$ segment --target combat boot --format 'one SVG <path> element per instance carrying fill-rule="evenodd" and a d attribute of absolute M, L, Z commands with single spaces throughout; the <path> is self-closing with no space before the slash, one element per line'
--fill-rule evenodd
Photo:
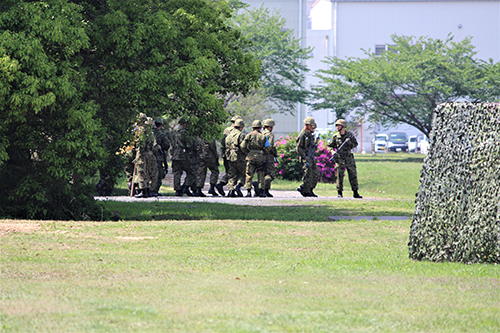
<path fill-rule="evenodd" d="M 192 192 L 190 191 L 188 187 L 184 185 L 183 187 L 182 185 L 182 193 L 186 194 L 188 196 L 194 196 Z"/>
<path fill-rule="evenodd" d="M 343 194 L 342 191 L 338 191 L 338 198 L 343 198 Z"/>
<path fill-rule="evenodd" d="M 235 187 L 235 189 L 234 189 L 238 197 L 243 197 L 243 192 L 242 194 L 241 189 L 242 185 L 241 184 L 237 184 Z"/>
<path fill-rule="evenodd" d="M 252 197 L 251 190 L 249 189 L 248 188 L 247 193 L 245 197 Z"/>
<path fill-rule="evenodd" d="M 230 190 L 228 193 L 228 197 L 237 197 L 236 192 L 235 194 L 235 190 Z"/>
<path fill-rule="evenodd" d="M 303 190 L 303 186 L 302 185 L 300 186 L 296 189 L 301 195 L 305 197 L 306 195 Z"/>
<path fill-rule="evenodd" d="M 219 182 L 219 183 L 215 185 L 215 186 L 217 190 L 221 196 L 225 196 L 225 193 L 223 187 L 225 184 L 221 182 Z"/>
<path fill-rule="evenodd" d="M 254 181 L 253 183 L 252 181 L 252 185 L 254 189 L 254 197 L 259 197 L 260 195 L 260 191 L 258 186 L 258 182 Z"/>
<path fill-rule="evenodd" d="M 138 194 L 134 195 L 135 198 L 147 198 L 148 196 L 148 191 L 149 189 L 147 188 L 143 188 L 145 189 L 139 189 Z"/>
<path fill-rule="evenodd" d="M 215 186 L 212 184 L 210 184 L 210 187 L 208 193 L 215 197 L 219 196 L 218 195 L 215 190 Z"/>
<path fill-rule="evenodd" d="M 269 197 L 273 197 L 273 196 L 269 191 L 269 189 L 266 189 L 265 192 L 266 196 Z"/>
<path fill-rule="evenodd" d="M 311 191 L 308 196 L 313 197 L 319 197 L 313 192 L 312 188 Z"/>
<path fill-rule="evenodd" d="M 199 186 L 194 194 L 194 196 L 199 197 L 206 197 L 206 195 L 202 192 L 202 188 L 200 187 Z"/>
<path fill-rule="evenodd" d="M 154 190 L 152 192 L 150 189 L 149 194 L 149 196 L 154 197 L 158 197 L 159 195 L 159 193 L 158 192 Z"/>
<path fill-rule="evenodd" d="M 356 198 L 361 198 L 363 197 L 359 195 L 358 191 L 354 191 L 354 193 L 353 197 Z"/>
<path fill-rule="evenodd" d="M 268 197 L 267 196 L 265 190 L 261 189 L 259 191 L 259 197 L 264 198 Z"/>
<path fill-rule="evenodd" d="M 182 189 L 180 190 L 176 190 L 175 196 L 182 197 L 183 196 L 183 192 Z"/>

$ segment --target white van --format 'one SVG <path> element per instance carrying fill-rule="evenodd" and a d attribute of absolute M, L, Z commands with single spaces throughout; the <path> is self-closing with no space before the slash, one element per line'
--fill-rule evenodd
<path fill-rule="evenodd" d="M 373 151 L 376 152 L 387 152 L 387 142 L 389 138 L 387 134 L 376 134 L 374 138 L 373 139 Z"/>
<path fill-rule="evenodd" d="M 411 152 L 416 152 L 417 136 L 415 135 L 413 136 L 409 136 L 408 143 L 408 151 Z"/>

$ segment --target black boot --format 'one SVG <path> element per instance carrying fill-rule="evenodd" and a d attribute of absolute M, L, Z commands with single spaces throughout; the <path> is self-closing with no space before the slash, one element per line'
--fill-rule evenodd
<path fill-rule="evenodd" d="M 194 196 L 192 192 L 191 192 L 187 186 L 183 186 L 182 188 L 182 192 L 187 195 L 190 196 Z"/>
<path fill-rule="evenodd" d="M 338 191 L 338 198 L 343 198 L 343 196 L 342 191 Z"/>
<path fill-rule="evenodd" d="M 176 190 L 175 196 L 182 197 L 183 196 L 183 192 L 182 189 L 180 190 Z"/>
<path fill-rule="evenodd" d="M 215 186 L 212 184 L 210 184 L 210 187 L 208 193 L 212 195 L 213 196 L 217 197 L 218 195 L 215 190 Z"/>
<path fill-rule="evenodd" d="M 353 197 L 356 198 L 361 198 L 363 197 L 359 195 L 358 191 L 354 191 L 354 193 Z"/>
<path fill-rule="evenodd" d="M 202 192 L 202 188 L 200 187 L 199 186 L 196 190 L 196 193 L 195 191 L 194 196 L 199 197 L 206 197 L 206 195 Z"/>
<path fill-rule="evenodd" d="M 247 190 L 247 195 L 244 197 L 252 197 L 251 190 L 249 190 L 251 189 Z"/>
<path fill-rule="evenodd" d="M 268 197 L 267 196 L 266 193 L 264 189 L 259 189 L 259 197 L 264 198 Z"/>
<path fill-rule="evenodd" d="M 149 197 L 149 188 L 145 188 L 143 189 L 139 189 L 139 193 L 134 196 L 136 198 L 145 198 Z"/>
<path fill-rule="evenodd" d="M 221 196 L 225 196 L 225 193 L 223 187 L 226 184 L 224 184 L 220 182 L 221 183 L 216 184 L 215 186 L 217 190 Z"/>
<path fill-rule="evenodd" d="M 260 191 L 258 186 L 258 182 L 255 181 L 253 182 L 252 183 L 254 190 L 254 197 L 259 197 L 260 195 Z"/>
<path fill-rule="evenodd" d="M 228 193 L 228 197 L 237 197 L 237 196 L 234 190 L 230 190 Z"/>
<path fill-rule="evenodd" d="M 302 185 L 298 187 L 297 190 L 297 192 L 298 190 L 300 194 L 305 197 L 306 195 L 303 190 L 303 186 Z"/>
<path fill-rule="evenodd" d="M 309 194 L 310 197 L 319 197 L 313 192 L 312 188 Z"/>
<path fill-rule="evenodd" d="M 153 197 L 158 197 L 159 195 L 158 191 L 153 190 L 152 192 L 150 189 L 150 196 Z"/>
<path fill-rule="evenodd" d="M 237 184 L 235 187 L 235 189 L 234 189 L 238 197 L 243 197 L 243 192 L 242 194 L 241 189 L 242 185 L 241 184 Z"/>
<path fill-rule="evenodd" d="M 269 197 L 273 197 L 273 196 L 269 191 L 269 189 L 266 189 L 265 192 L 266 196 Z"/>

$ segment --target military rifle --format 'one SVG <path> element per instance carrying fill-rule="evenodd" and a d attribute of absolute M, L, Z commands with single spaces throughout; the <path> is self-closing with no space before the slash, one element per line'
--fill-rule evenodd
<path fill-rule="evenodd" d="M 330 161 L 332 161 L 336 158 L 335 157 L 339 156 L 341 157 L 342 155 L 342 151 L 347 142 L 351 141 L 349 140 L 351 139 L 347 138 L 346 139 L 337 150 L 330 159 Z"/>
<path fill-rule="evenodd" d="M 315 154 L 319 139 L 319 135 L 314 142 L 314 140 L 311 140 L 309 145 L 307 154 L 306 156 L 311 158 L 313 159 Z M 309 168 L 309 162 L 306 162 L 306 167 Z"/>

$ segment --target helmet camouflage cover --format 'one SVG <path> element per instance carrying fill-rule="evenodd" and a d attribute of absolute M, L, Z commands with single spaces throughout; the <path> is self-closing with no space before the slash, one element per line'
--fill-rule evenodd
<path fill-rule="evenodd" d="M 243 119 L 236 119 L 234 125 L 234 127 L 244 127 L 245 125 Z"/>
<path fill-rule="evenodd" d="M 252 124 L 252 128 L 261 128 L 262 126 L 261 121 L 259 120 L 254 120 Z"/>
<path fill-rule="evenodd" d="M 237 121 L 235 120 L 242 119 L 242 117 L 238 115 L 234 115 L 231 119 L 231 122 L 235 123 L 233 122 Z"/>
<path fill-rule="evenodd" d="M 263 126 L 268 127 L 274 127 L 275 125 L 275 123 L 273 119 L 265 119 L 263 122 Z"/>
<path fill-rule="evenodd" d="M 347 122 L 343 119 L 338 119 L 335 124 L 336 125 L 340 125 L 344 127 L 345 129 L 347 126 Z"/>
<path fill-rule="evenodd" d="M 312 116 L 309 116 L 304 119 L 304 123 L 307 125 L 312 125 L 314 129 L 315 128 L 317 127 L 315 120 Z"/>

